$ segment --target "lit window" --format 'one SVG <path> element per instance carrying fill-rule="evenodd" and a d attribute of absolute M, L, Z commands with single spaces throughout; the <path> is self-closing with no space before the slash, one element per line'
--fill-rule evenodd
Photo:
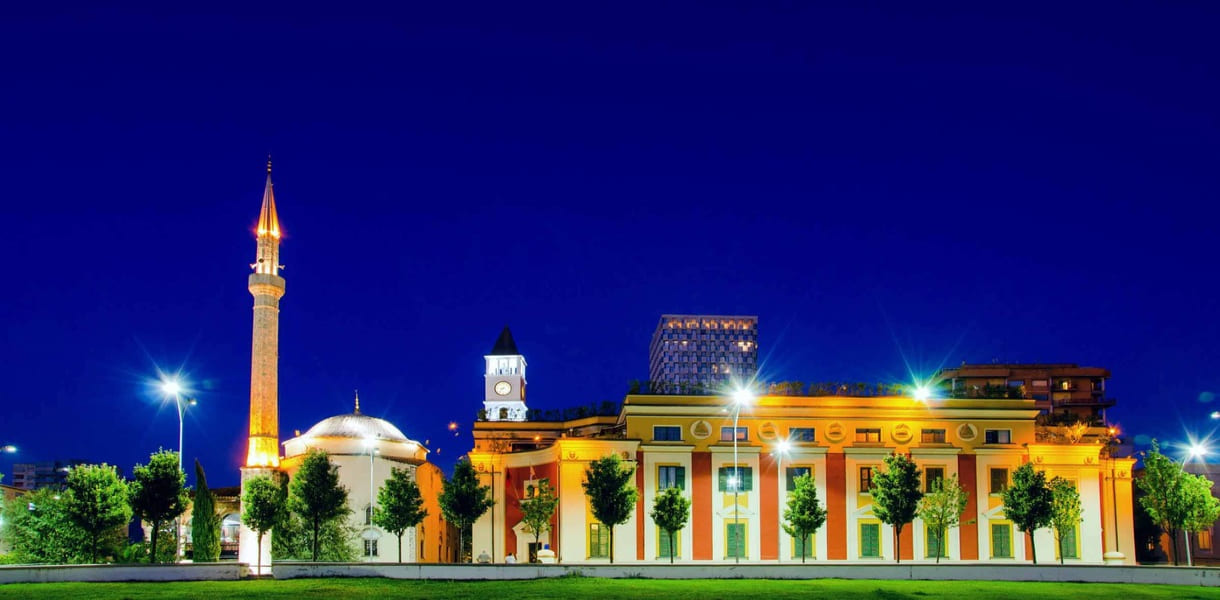
<path fill-rule="evenodd" d="M 731 493 L 735 491 L 740 492 L 747 492 L 752 490 L 752 468 L 742 466 L 737 468 L 731 467 L 723 467 L 719 468 L 719 491 Z"/>
<path fill-rule="evenodd" d="M 922 429 L 921 434 L 921 443 L 937 443 L 941 444 L 946 443 L 946 431 L 943 429 Z"/>
<path fill-rule="evenodd" d="M 682 441 L 682 429 L 678 426 L 654 426 L 654 441 Z"/>
<path fill-rule="evenodd" d="M 731 442 L 734 438 L 734 427 L 721 427 L 721 432 L 720 441 L 725 442 Z M 737 441 L 748 441 L 748 428 L 744 427 L 736 427 L 736 437 Z"/>
<path fill-rule="evenodd" d="M 985 444 L 1007 444 L 1011 443 L 1011 430 L 990 430 L 985 430 Z"/>
<path fill-rule="evenodd" d="M 928 467 L 924 470 L 925 476 L 925 491 L 929 493 L 933 491 L 933 486 L 936 481 L 944 479 L 945 471 L 943 467 Z"/>
<path fill-rule="evenodd" d="M 684 489 L 685 479 L 685 469 L 681 466 L 667 466 L 658 466 L 657 490 L 659 491 L 674 487 L 681 490 Z"/>
<path fill-rule="evenodd" d="M 789 428 L 789 441 L 794 442 L 801 442 L 810 443 L 815 442 L 815 428 Z"/>
<path fill-rule="evenodd" d="M 873 467 L 869 466 L 864 466 L 859 468 L 859 493 L 870 493 L 874 486 L 873 479 Z"/>
<path fill-rule="evenodd" d="M 807 466 L 799 466 L 795 467 L 788 467 L 785 474 L 786 480 L 786 491 L 794 491 L 796 487 L 796 479 L 801 476 L 813 476 L 812 468 Z"/>
<path fill-rule="evenodd" d="M 1008 469 L 1004 468 L 992 468 L 990 471 L 990 481 L 989 494 L 1000 494 L 1007 488 L 1008 482 Z"/>
<path fill-rule="evenodd" d="M 1212 550 L 1212 529 L 1206 529 L 1197 533 L 1197 537 L 1196 537 L 1199 550 L 1210 551 Z"/>
<path fill-rule="evenodd" d="M 871 443 L 877 443 L 881 442 L 881 428 L 856 428 L 855 439 L 856 442 Z"/>

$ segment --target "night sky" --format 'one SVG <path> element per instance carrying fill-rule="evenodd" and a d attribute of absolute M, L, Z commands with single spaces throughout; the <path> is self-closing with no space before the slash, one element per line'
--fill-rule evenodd
<path fill-rule="evenodd" d="M 227 13 L 207 2 L 157 8 L 192 12 L 152 13 L 34 2 L 0 7 L 0 252 L 3 256 L 0 443 L 21 446 L 0 463 L 9 483 L 14 462 L 76 457 L 130 467 L 158 448 L 177 446 L 177 416 L 150 384 L 159 370 L 185 374 L 199 403 L 186 420 L 186 460 L 202 459 L 212 486 L 236 484 L 245 449 L 252 300 L 246 289 L 267 153 L 273 154 L 287 287 L 280 320 L 280 440 L 329 416 L 350 411 L 356 387 L 365 413 L 391 420 L 413 439 L 427 440 L 444 469 L 471 446 L 470 425 L 481 405 L 483 357 L 507 323 L 529 363 L 529 407 L 546 409 L 622 399 L 630 380 L 647 378 L 648 342 L 662 312 L 759 315 L 763 380 L 899 382 L 965 361 L 1073 362 L 1112 369 L 1113 418 L 1128 432 L 1182 442 L 1187 431 L 1206 436 L 1220 383 L 1216 233 L 1220 155 L 1220 4 L 1194 3 L 894 6 L 811 7 L 801 3 L 608 4 L 434 3 L 403 9 L 331 14 L 251 3 Z"/>

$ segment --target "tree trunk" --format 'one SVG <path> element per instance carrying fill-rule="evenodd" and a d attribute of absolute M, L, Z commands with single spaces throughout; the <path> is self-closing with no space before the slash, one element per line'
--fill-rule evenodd
<path fill-rule="evenodd" d="M 807 543 L 806 540 L 809 534 L 802 534 L 800 542 L 801 557 L 803 565 L 806 561 L 807 551 L 806 545 Z"/>
<path fill-rule="evenodd" d="M 1179 563 L 1178 540 L 1178 529 L 1168 529 L 1171 539 L 1171 546 L 1173 554 L 1173 564 L 1178 567 Z"/>
<path fill-rule="evenodd" d="M 1057 535 L 1056 538 L 1060 561 L 1061 566 L 1065 564 L 1064 559 L 1064 549 L 1062 536 Z"/>
<path fill-rule="evenodd" d="M 151 564 L 157 562 L 157 545 L 159 528 L 159 522 L 155 520 L 152 523 L 152 528 L 150 546 L 150 554 L 149 563 Z"/>
<path fill-rule="evenodd" d="M 464 547 L 464 527 L 459 527 L 459 542 L 458 563 L 460 564 L 464 563 L 463 559 Z"/>
<path fill-rule="evenodd" d="M 1033 534 L 1033 529 L 1026 532 L 1028 536 L 1032 559 L 1033 559 L 1033 564 L 1037 565 L 1036 548 L 1034 543 Z"/>
<path fill-rule="evenodd" d="M 398 537 L 398 561 L 400 565 L 402 562 L 402 533 L 399 533 L 397 537 Z"/>
<path fill-rule="evenodd" d="M 900 547 L 901 541 L 900 534 L 901 536 L 902 525 L 900 524 L 894 527 L 895 553 L 896 563 L 900 563 Z"/>
<path fill-rule="evenodd" d="M 319 547 L 318 543 L 320 523 L 317 519 L 313 519 L 312 538 L 312 561 L 317 563 L 319 554 Z"/>
<path fill-rule="evenodd" d="M 609 535 L 609 551 L 610 563 L 613 564 L 614 560 L 614 527 L 611 525 Z"/>
<path fill-rule="evenodd" d="M 256 576 L 261 576 L 261 541 L 264 534 L 260 531 L 257 536 L 257 553 L 256 566 L 257 564 Z"/>
<path fill-rule="evenodd" d="M 935 538 L 937 546 L 936 547 L 936 564 L 939 564 L 942 552 L 944 537 L 943 531 L 938 527 Z"/>
<path fill-rule="evenodd" d="M 670 561 L 672 565 L 674 562 L 675 549 L 674 542 L 674 531 L 669 531 L 668 533 L 670 545 Z"/>
<path fill-rule="evenodd" d="M 97 562 L 97 558 L 98 534 L 94 533 L 91 536 L 91 563 L 96 564 Z"/>

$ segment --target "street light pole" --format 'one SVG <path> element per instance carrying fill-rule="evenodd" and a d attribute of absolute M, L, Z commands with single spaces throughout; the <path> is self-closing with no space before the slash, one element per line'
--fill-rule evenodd
<path fill-rule="evenodd" d="M 1207 454 L 1208 449 L 1200 443 L 1192 442 L 1187 455 L 1180 466 L 1182 474 L 1186 474 L 1185 467 L 1186 462 L 1195 458 L 1200 458 Z M 1188 566 L 1192 566 L 1191 549 L 1191 545 L 1190 530 L 1184 531 L 1186 557 Z"/>
<path fill-rule="evenodd" d="M 179 423 L 178 440 L 178 465 L 185 482 L 185 473 L 183 469 L 183 448 L 184 412 L 187 404 L 194 405 L 196 400 L 190 399 L 185 401 L 182 397 L 182 384 L 175 378 L 171 378 L 162 381 L 161 388 L 166 395 L 174 398 Z M 183 554 L 184 544 L 181 516 L 175 518 L 175 525 L 177 540 L 177 551 L 180 558 Z"/>
<path fill-rule="evenodd" d="M 739 493 L 741 482 L 738 458 L 738 425 L 740 413 L 742 406 L 750 402 L 753 398 L 752 394 L 746 389 L 740 389 L 734 393 L 733 440 L 733 471 L 734 475 L 732 480 L 734 496 L 734 532 L 740 532 L 739 507 Z M 735 562 L 740 564 L 741 547 L 746 541 L 743 535 L 738 544 L 737 550 L 734 554 Z"/>

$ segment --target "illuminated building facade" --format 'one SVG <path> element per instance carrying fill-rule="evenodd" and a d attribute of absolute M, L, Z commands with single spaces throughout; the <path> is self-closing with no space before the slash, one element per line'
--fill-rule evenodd
<path fill-rule="evenodd" d="M 1106 396 L 1106 382 L 1110 376 L 1109 370 L 1096 367 L 1083 367 L 1069 363 L 1046 364 L 963 364 L 959 367 L 939 370 L 935 378 L 946 389 L 946 395 L 956 398 L 1027 398 L 1035 401 L 1035 406 L 1049 416 L 1062 421 L 1084 420 L 1101 424 L 1104 420 L 1104 411 L 1116 402 Z"/>
<path fill-rule="evenodd" d="M 758 318 L 753 316 L 686 315 L 667 314 L 661 317 L 650 343 L 650 390 L 654 393 L 717 393 L 731 383 L 751 380 L 757 372 L 758 341 L 757 332 Z"/>
<path fill-rule="evenodd" d="M 18 463 L 13 465 L 13 487 L 29 490 L 34 490 L 49 487 L 60 489 L 64 488 L 69 470 L 77 465 L 88 464 L 88 462 L 80 459 L 47 461 L 32 463 Z"/>
<path fill-rule="evenodd" d="M 581 484 L 590 462 L 613 452 L 634 468 L 639 501 L 631 518 L 613 530 L 615 562 L 668 562 L 671 553 L 679 563 L 788 562 L 801 560 L 800 545 L 782 530 L 781 518 L 796 475 L 811 473 L 829 518 L 805 545 L 807 562 L 893 562 L 896 550 L 892 529 L 874 516 L 870 487 L 887 454 L 907 453 L 922 470 L 925 487 L 938 478 L 956 476 L 968 493 L 968 504 L 960 526 L 948 530 L 942 546 L 919 519 L 903 529 L 898 551 L 903 561 L 934 561 L 938 551 L 946 562 L 1022 563 L 1032 560 L 1031 542 L 1004 517 L 1000 493 L 1010 482 L 1014 469 L 1029 461 L 1048 474 L 1072 480 L 1080 492 L 1084 519 L 1065 544 L 1068 564 L 1134 563 L 1132 523 L 1131 459 L 1106 457 L 1105 428 L 1093 428 L 1075 441 L 1051 435 L 1035 421 L 1040 411 L 1034 399 L 933 398 L 920 402 L 908 396 L 762 396 L 742 411 L 735 431 L 729 399 L 722 395 L 627 395 L 618 417 L 594 417 L 558 422 L 476 422 L 470 459 L 485 485 L 491 485 L 495 504 L 473 527 L 473 554 L 485 551 L 501 562 L 510 552 L 523 560 L 537 549 L 522 520 L 520 504 L 530 487 L 545 479 L 561 499 L 549 532 L 541 537 L 565 564 L 609 561 L 610 532 L 593 517 Z M 666 535 L 647 517 L 659 492 L 675 485 L 692 501 L 690 520 L 671 548 Z M 1032 536 L 1042 562 L 1059 558 L 1051 531 L 1043 529 Z M 728 474 L 740 468 L 738 494 Z M 785 456 L 776 454 L 781 439 L 791 446 Z"/>

